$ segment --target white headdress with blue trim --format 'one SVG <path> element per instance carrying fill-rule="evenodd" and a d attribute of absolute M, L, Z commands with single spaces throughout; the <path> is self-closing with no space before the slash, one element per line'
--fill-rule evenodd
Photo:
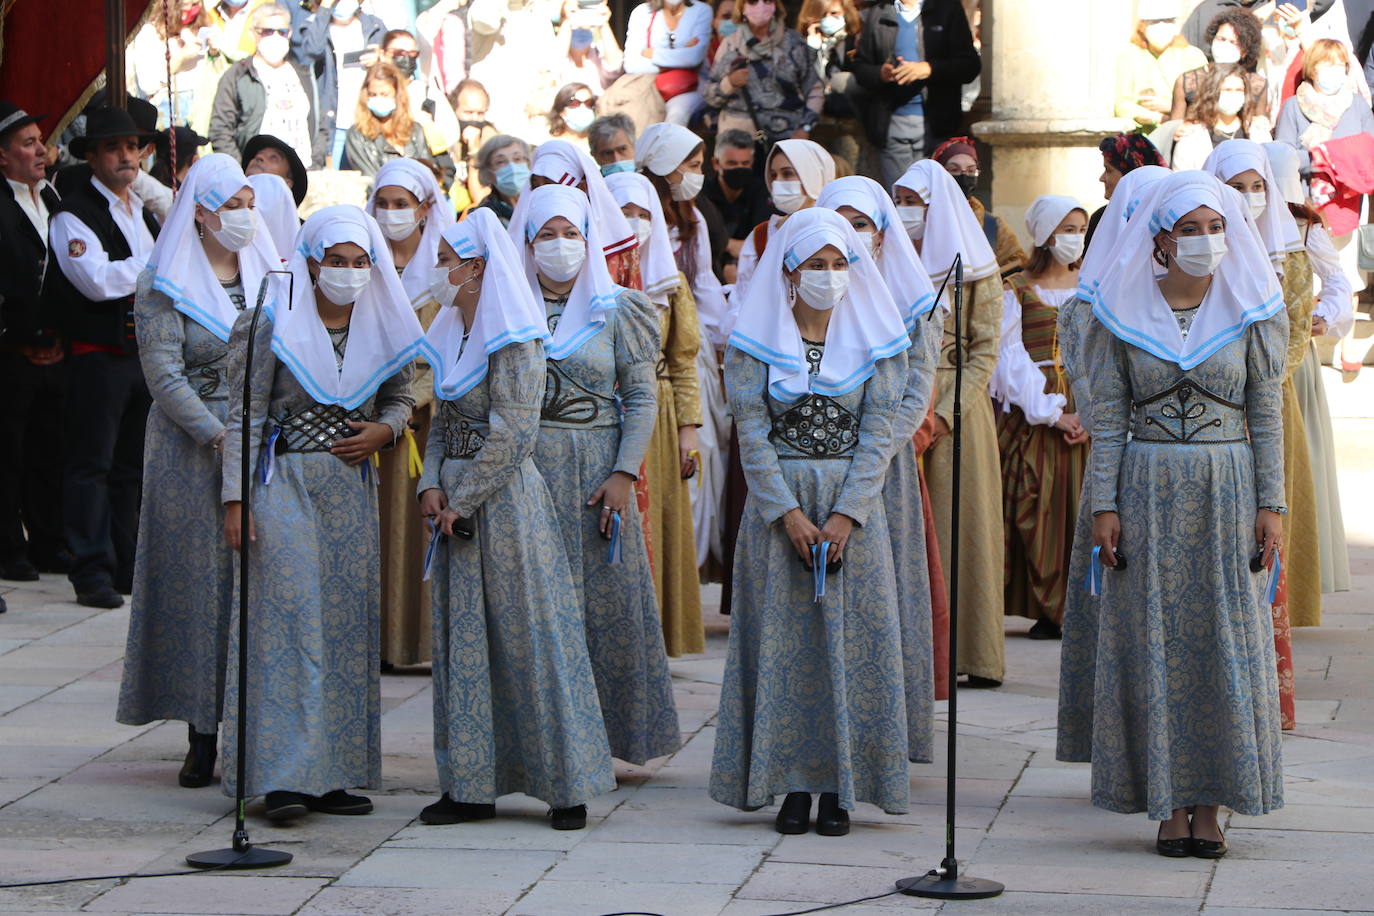
<path fill-rule="evenodd" d="M 769 392 L 775 399 L 790 403 L 812 392 L 833 397 L 851 392 L 871 377 L 877 361 L 903 353 L 911 346 L 903 316 L 888 291 L 880 271 L 848 221 L 831 209 L 811 208 L 795 212 L 770 239 L 742 301 L 729 344 L 769 364 Z M 825 246 L 833 246 L 849 258 L 849 287 L 846 295 L 835 307 L 828 327 L 824 353 L 817 376 L 810 376 L 803 340 L 792 313 L 791 284 L 783 272 L 795 269 Z"/>
<path fill-rule="evenodd" d="M 637 244 L 637 239 L 612 196 L 598 167 L 588 154 L 566 141 L 554 139 L 539 144 L 531 159 L 531 175 L 577 190 L 587 198 L 600 232 L 600 244 L 606 256 L 633 249 Z M 531 221 L 527 190 L 519 196 L 509 223 L 511 237 L 519 245 L 525 236 L 527 223 Z M 578 185 L 585 185 L 586 190 L 582 192 Z"/>
<path fill-rule="evenodd" d="M 365 211 L 376 218 L 376 193 L 384 187 L 393 186 L 408 190 L 421 204 L 430 203 L 417 250 L 401 273 L 402 282 L 413 308 L 418 309 L 433 302 L 429 289 L 430 271 L 437 259 L 438 241 L 444 230 L 456 221 L 452 206 L 431 170 L 423 164 L 413 159 L 400 158 L 388 161 L 377 173 Z"/>
<path fill-rule="evenodd" d="M 1133 214 L 1102 270 L 1092 312 L 1116 337 L 1186 370 L 1196 367 L 1227 344 L 1241 337 L 1249 325 L 1272 316 L 1284 308 L 1281 292 L 1265 246 L 1254 223 L 1244 197 L 1209 174 L 1199 171 L 1176 172 L 1157 184 Z M 1156 283 L 1155 236 L 1158 231 L 1170 231 L 1179 219 L 1201 206 L 1219 212 L 1225 220 L 1227 252 L 1220 261 L 1186 339 Z"/>
<path fill-rule="evenodd" d="M 465 328 L 461 310 L 455 306 L 442 309 L 425 337 L 435 360 L 434 385 L 437 397 L 453 401 L 479 384 L 488 372 L 488 356 L 509 344 L 548 339 L 544 307 L 528 286 L 521 267 L 519 252 L 493 211 L 484 207 L 472 210 L 464 220 L 445 229 L 442 237 L 463 261 L 481 257 L 486 263 L 472 331 Z"/>
<path fill-rule="evenodd" d="M 520 242 L 529 288 L 542 300 L 532 248 L 533 239 L 544 225 L 556 217 L 563 217 L 579 230 L 587 242 L 587 258 L 573 285 L 556 329 L 547 345 L 547 356 L 554 360 L 564 359 L 601 330 L 606 322 L 606 313 L 616 308 L 621 288 L 611 279 L 602 250 L 600 228 L 596 220 L 591 219 L 592 210 L 586 195 L 574 188 L 558 185 L 545 185 L 528 192 L 520 199 L 527 204 L 524 239 Z"/>
<path fill-rule="evenodd" d="M 606 178 L 606 183 L 618 205 L 623 207 L 631 203 L 649 212 L 651 228 L 648 243 L 640 248 L 640 267 L 644 292 L 660 308 L 668 307 L 670 294 L 678 288 L 680 282 L 678 266 L 674 258 L 673 245 L 657 191 L 647 177 L 639 172 L 614 174 Z"/>
<path fill-rule="evenodd" d="M 190 170 L 149 258 L 148 265 L 153 271 L 152 287 L 170 297 L 174 308 L 200 325 L 226 343 L 238 312 L 211 267 L 196 233 L 196 205 L 215 212 L 230 198 L 250 185 L 238 162 L 225 154 L 211 154 L 197 161 Z M 268 228 L 258 214 L 256 235 L 252 242 L 238 253 L 242 286 L 249 308 L 255 303 L 260 284 L 267 272 L 281 265 Z"/>
<path fill-rule="evenodd" d="M 935 292 L 928 275 L 905 230 L 892 200 L 877 182 L 862 176 L 851 176 L 838 179 L 827 185 L 818 198 L 816 206 L 837 211 L 840 206 L 849 206 L 871 219 L 883 234 L 882 246 L 877 263 L 887 287 L 903 316 L 909 332 L 914 331 L 917 320 L 935 305 Z"/>
<path fill-rule="evenodd" d="M 1265 182 L 1266 206 L 1256 223 L 1275 268 L 1281 275 L 1286 254 L 1304 248 L 1303 238 L 1288 207 L 1263 145 L 1249 139 L 1231 139 L 1218 144 L 1204 163 L 1203 169 L 1225 183 L 1246 170 L 1255 170 Z"/>
<path fill-rule="evenodd" d="M 992 248 L 967 199 L 953 178 L 937 161 L 926 159 L 915 163 L 893 184 L 915 191 L 926 205 L 925 230 L 920 255 L 922 261 L 933 284 L 938 288 L 949 274 L 957 255 L 962 255 L 963 276 L 966 283 L 998 275 L 999 266 Z M 952 298 L 953 290 L 949 288 L 944 295 Z"/>
<path fill-rule="evenodd" d="M 247 177 L 256 194 L 255 208 L 263 225 L 270 232 L 271 240 L 283 263 L 290 260 L 301 224 L 296 205 L 291 189 L 281 177 L 275 174 L 262 172 Z"/>
<path fill-rule="evenodd" d="M 284 296 L 268 301 L 273 324 L 272 351 L 316 402 L 355 409 L 363 404 L 385 380 L 423 353 L 432 363 L 423 331 L 396 272 L 386 241 L 374 219 L 354 205 L 335 205 L 316 212 L 302 226 L 290 267 L 294 282 L 294 299 L 287 310 Z M 322 261 L 328 248 L 350 242 L 362 248 L 371 257 L 371 280 L 353 305 L 343 366 L 339 368 L 332 343 L 317 310 L 315 291 L 308 268 L 308 260 Z"/>

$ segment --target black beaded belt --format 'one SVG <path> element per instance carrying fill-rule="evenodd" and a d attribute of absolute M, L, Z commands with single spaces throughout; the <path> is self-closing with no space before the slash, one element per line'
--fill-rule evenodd
<path fill-rule="evenodd" d="M 799 454 L 779 453 L 779 458 L 808 459 L 834 459 L 851 457 L 857 445 L 858 439 L 859 418 L 830 398 L 813 394 L 803 399 L 774 420 L 770 436 L 771 443 L 784 445 Z"/>
<path fill-rule="evenodd" d="M 270 422 L 278 431 L 274 448 L 275 454 L 329 452 L 336 442 L 356 434 L 356 430 L 347 425 L 349 421 L 363 422 L 369 419 L 363 410 L 347 410 L 337 405 L 314 404 L 299 412 L 280 419 L 270 418 Z"/>
<path fill-rule="evenodd" d="M 1247 442 L 1244 405 L 1227 400 L 1206 390 L 1194 381 L 1185 378 L 1164 391 L 1133 403 L 1132 440 L 1137 442 L 1180 445 L 1209 445 Z"/>
<path fill-rule="evenodd" d="M 441 411 L 444 423 L 445 447 L 445 459 L 469 459 L 477 455 L 485 444 L 485 433 L 474 424 L 473 420 L 462 413 L 453 401 L 443 401 Z"/>

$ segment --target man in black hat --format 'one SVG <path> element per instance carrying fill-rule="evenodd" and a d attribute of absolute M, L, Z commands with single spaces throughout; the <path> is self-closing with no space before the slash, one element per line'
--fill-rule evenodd
<path fill-rule="evenodd" d="M 65 572 L 61 517 L 62 418 L 64 395 L 64 349 L 53 324 L 39 310 L 39 292 L 48 254 L 47 238 L 49 214 L 61 200 L 45 177 L 46 150 L 37 117 L 28 114 L 10 101 L 0 101 L 0 171 L 6 180 L 0 184 L 0 352 L 0 387 L 6 398 L 6 421 L 0 425 L 0 578 L 18 581 L 37 580 L 40 572 Z"/>
<path fill-rule="evenodd" d="M 293 148 L 275 136 L 260 134 L 249 139 L 242 152 L 242 165 L 247 176 L 263 173 L 275 174 L 284 179 L 291 192 L 298 208 L 305 199 L 308 189 L 308 175 L 305 165 Z"/>
<path fill-rule="evenodd" d="M 142 166 L 131 188 L 147 209 L 160 221 L 166 218 L 173 201 L 173 194 L 170 185 L 154 177 Z M 59 169 L 54 178 L 54 184 L 60 195 L 67 196 L 75 188 L 87 186 L 91 178 L 91 167 L 72 151 L 71 156 L 79 161 Z M 125 108 L 142 135 L 156 139 L 159 135 L 157 130 L 158 110 L 148 101 L 127 95 Z M 84 132 L 86 119 L 92 112 L 109 107 L 103 102 L 104 89 L 98 95 L 102 100 L 100 105 L 88 105 L 80 119 L 80 126 L 69 129 L 67 142 L 69 151 L 74 149 L 73 142 Z M 140 162 L 156 154 L 156 145 L 151 140 L 141 152 Z"/>
<path fill-rule="evenodd" d="M 153 141 L 125 110 L 106 108 L 89 114 L 85 135 L 70 142 L 72 155 L 86 159 L 93 173 L 90 181 L 69 191 L 57 208 L 50 227 L 50 246 L 58 269 L 46 271 L 42 296 L 47 313 L 61 315 L 63 329 L 70 342 L 67 453 L 63 486 L 65 535 L 75 561 L 69 575 L 81 604 L 94 607 L 118 607 L 131 589 L 138 522 L 144 429 L 150 398 L 139 363 L 133 327 L 133 304 L 137 280 L 153 248 L 159 226 L 132 188 L 140 173 L 143 148 Z"/>

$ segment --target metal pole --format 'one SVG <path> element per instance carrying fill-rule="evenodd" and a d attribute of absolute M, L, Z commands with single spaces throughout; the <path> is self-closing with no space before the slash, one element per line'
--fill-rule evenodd
<path fill-rule="evenodd" d="M 127 28 L 125 0 L 105 0 L 106 82 L 108 104 L 113 107 L 122 109 L 126 108 L 125 55 Z"/>

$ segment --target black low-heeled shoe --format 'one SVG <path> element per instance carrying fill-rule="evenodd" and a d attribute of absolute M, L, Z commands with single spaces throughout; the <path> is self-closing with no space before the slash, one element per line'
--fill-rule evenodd
<path fill-rule="evenodd" d="M 585 804 L 571 807 L 563 808 L 552 808 L 549 813 L 552 828 L 556 830 L 579 830 L 586 827 L 587 811 Z"/>
<path fill-rule="evenodd" d="M 420 820 L 424 823 L 432 825 L 448 825 L 473 821 L 492 819 L 495 817 L 495 803 L 467 803 L 454 801 L 446 793 L 439 801 L 423 808 L 420 814 Z"/>
<path fill-rule="evenodd" d="M 1223 834 L 1223 840 L 1215 841 L 1192 837 L 1190 850 L 1193 857 L 1205 859 L 1221 859 L 1230 851 Z"/>
<path fill-rule="evenodd" d="M 1192 855 L 1194 841 L 1191 835 L 1191 824 L 1190 827 L 1190 835 L 1169 839 L 1160 838 L 1157 833 L 1156 850 L 1159 855 L 1172 858 L 1184 858 Z"/>
<path fill-rule="evenodd" d="M 273 791 L 267 793 L 264 800 L 265 816 L 274 823 L 284 823 L 304 817 L 310 810 L 307 805 L 307 796 L 301 793 L 286 791 Z"/>
<path fill-rule="evenodd" d="M 375 808 L 369 798 L 357 795 L 352 795 L 340 788 L 317 797 L 307 795 L 305 804 L 312 811 L 333 815 L 358 816 L 370 814 Z"/>
<path fill-rule="evenodd" d="M 850 830 L 849 813 L 840 807 L 837 793 L 821 793 L 819 797 L 815 827 L 817 834 L 825 836 L 846 836 Z"/>
<path fill-rule="evenodd" d="M 806 833 L 809 827 L 810 818 L 811 798 L 810 793 L 800 792 L 792 792 L 787 794 L 775 820 L 775 828 L 778 833 L 788 835 L 797 835 Z"/>
<path fill-rule="evenodd" d="M 186 788 L 198 788 L 210 785 L 213 781 L 214 768 L 217 757 L 217 734 L 213 733 L 206 734 L 198 733 L 188 723 L 188 752 L 178 775 L 179 785 Z"/>

